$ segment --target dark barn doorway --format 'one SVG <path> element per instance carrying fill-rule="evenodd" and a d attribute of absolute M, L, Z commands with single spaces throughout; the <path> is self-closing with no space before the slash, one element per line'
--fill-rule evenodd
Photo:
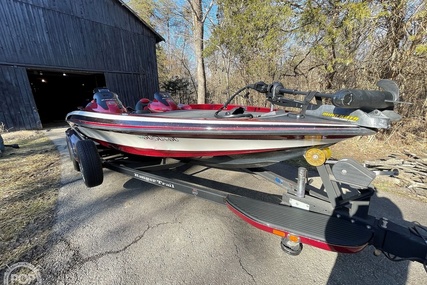
<path fill-rule="evenodd" d="M 80 106 L 85 106 L 93 97 L 93 88 L 106 86 L 104 74 L 76 73 L 40 70 L 27 70 L 28 76 L 37 108 L 43 127 L 48 124 L 65 123 L 65 117 L 68 112 L 75 110 Z"/>

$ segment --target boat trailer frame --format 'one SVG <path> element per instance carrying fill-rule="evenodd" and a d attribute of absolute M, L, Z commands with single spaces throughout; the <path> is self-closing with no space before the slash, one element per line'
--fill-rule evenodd
<path fill-rule="evenodd" d="M 262 199 L 234 193 L 227 190 L 208 187 L 185 178 L 182 170 L 195 165 L 211 167 L 209 163 L 204 164 L 201 160 L 177 160 L 132 156 L 104 147 L 89 139 L 84 138 L 80 133 L 70 128 L 66 132 L 66 139 L 69 152 L 75 170 L 80 171 L 87 187 L 102 185 L 104 168 L 127 175 L 135 179 L 158 186 L 164 187 L 225 205 L 234 213 L 252 226 L 281 237 L 281 247 L 287 254 L 298 255 L 305 244 L 326 250 L 344 253 L 358 253 L 370 245 L 375 248 L 374 255 L 383 254 L 392 261 L 408 260 L 421 263 L 427 271 L 427 228 L 413 221 L 409 226 L 403 226 L 384 217 L 379 218 L 368 214 L 371 198 L 376 190 L 369 185 L 376 175 L 353 160 L 327 161 L 314 169 L 285 165 L 295 172 L 295 179 L 289 179 L 265 168 L 258 167 L 250 168 L 239 168 L 237 164 L 233 170 L 246 174 L 259 176 L 284 190 L 280 195 L 253 190 L 262 194 Z"/>

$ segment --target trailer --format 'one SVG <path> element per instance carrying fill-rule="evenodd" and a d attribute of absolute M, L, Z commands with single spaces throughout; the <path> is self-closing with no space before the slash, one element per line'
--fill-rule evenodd
<path fill-rule="evenodd" d="M 144 182 L 178 191 L 222 204 L 247 223 L 261 230 L 280 236 L 280 246 L 287 254 L 298 255 L 306 245 L 341 253 L 355 254 L 372 245 L 375 249 L 375 255 L 383 254 L 392 261 L 408 260 L 421 263 L 427 271 L 427 227 L 415 222 L 403 226 L 384 217 L 377 217 L 369 214 L 370 201 L 376 190 L 370 185 L 377 175 L 352 159 L 328 160 L 315 166 L 308 161 L 307 165 L 302 166 L 289 163 L 286 177 L 273 170 L 257 165 L 257 155 L 229 160 L 225 157 L 208 159 L 174 159 L 133 156 L 110 148 L 106 148 L 94 141 L 85 137 L 75 129 L 69 128 L 65 133 L 69 154 L 75 170 L 80 172 L 86 187 L 93 187 L 101 185 L 104 179 L 103 170 L 108 169 L 121 173 Z M 192 165 L 198 165 L 240 172 L 242 176 L 255 175 L 281 188 L 282 193 L 269 193 L 259 189 L 253 190 L 261 195 L 249 195 L 231 190 L 227 187 L 214 188 L 192 181 L 191 177 L 179 174 Z M 315 154 L 322 155 L 322 151 Z"/>

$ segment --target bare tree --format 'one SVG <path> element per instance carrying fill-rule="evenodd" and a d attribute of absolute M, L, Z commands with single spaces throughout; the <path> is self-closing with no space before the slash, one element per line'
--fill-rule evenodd
<path fill-rule="evenodd" d="M 205 103 L 206 93 L 206 75 L 204 57 L 203 53 L 204 49 L 204 34 L 205 28 L 204 26 L 207 16 L 213 5 L 213 1 L 209 4 L 205 12 L 203 10 L 203 0 L 187 0 L 191 8 L 192 13 L 193 25 L 193 39 L 194 43 L 197 66 L 196 76 L 197 80 L 197 93 L 198 103 Z"/>

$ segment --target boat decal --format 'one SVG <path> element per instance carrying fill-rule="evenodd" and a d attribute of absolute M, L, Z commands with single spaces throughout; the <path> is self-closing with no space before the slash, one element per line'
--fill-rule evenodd
<path fill-rule="evenodd" d="M 138 173 L 134 173 L 134 176 L 138 179 L 149 183 L 156 184 L 160 186 L 166 187 L 174 189 L 175 187 L 175 185 L 173 183 L 169 182 L 165 182 L 161 180 L 152 178 Z"/>
<path fill-rule="evenodd" d="M 153 141 L 160 141 L 175 142 L 179 142 L 179 139 L 175 137 L 165 137 L 154 135 L 143 135 L 138 137 L 142 138 L 141 139 Z"/>
<path fill-rule="evenodd" d="M 347 115 L 341 114 L 339 114 L 327 112 L 323 112 L 322 115 L 322 116 L 343 119 L 356 122 L 357 120 L 358 122 L 359 118 L 360 117 Z"/>
<path fill-rule="evenodd" d="M 323 138 L 327 138 L 322 136 L 322 135 L 305 135 L 304 138 L 306 140 L 322 140 Z"/>

